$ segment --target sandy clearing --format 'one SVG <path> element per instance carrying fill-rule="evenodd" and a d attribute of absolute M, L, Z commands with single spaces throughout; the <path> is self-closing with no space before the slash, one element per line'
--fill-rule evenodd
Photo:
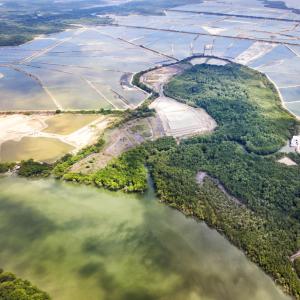
<path fill-rule="evenodd" d="M 300 249 L 299 251 L 292 255 L 290 258 L 290 259 L 293 263 L 295 260 L 296 259 L 300 257 Z"/>
<path fill-rule="evenodd" d="M 161 95 L 149 105 L 150 109 L 155 109 L 162 124 L 165 135 L 180 138 L 211 132 L 216 128 L 217 124 L 214 119 L 209 116 L 205 110 L 198 108 L 194 108 L 186 104 L 181 103 L 171 98 L 164 96 L 163 88 L 171 79 L 173 77 L 180 74 L 192 66 L 189 64 L 180 63 L 172 65 L 158 68 L 143 75 L 141 79 L 142 82 L 150 87 Z"/>
<path fill-rule="evenodd" d="M 275 44 L 274 44 L 262 42 L 257 42 L 253 43 L 248 49 L 243 52 L 237 57 L 235 58 L 235 62 L 243 65 L 247 65 L 251 62 L 265 55 L 271 51 L 279 45 Z"/>
<path fill-rule="evenodd" d="M 162 87 L 169 82 L 172 77 L 176 75 L 180 74 L 185 70 L 191 66 L 183 63 L 179 64 L 158 68 L 152 71 L 150 71 L 146 73 L 142 76 L 141 77 L 140 81 L 159 93 L 162 91 Z"/>
<path fill-rule="evenodd" d="M 181 138 L 198 134 L 202 134 L 212 132 L 217 126 L 217 124 L 213 118 L 209 116 L 205 110 L 198 108 L 194 108 L 188 105 L 179 102 L 173 99 L 164 96 L 157 98 L 152 104 L 151 102 L 150 108 L 155 109 L 158 115 L 162 122 L 165 133 L 168 136 L 173 136 L 176 138 Z"/>
<path fill-rule="evenodd" d="M 48 126 L 44 122 L 50 115 L 32 115 L 28 116 L 19 114 L 14 115 L 10 115 L 0 116 L 0 147 L 3 142 L 10 140 L 18 141 L 22 139 L 23 137 L 34 134 L 34 133 L 42 130 Z"/>
<path fill-rule="evenodd" d="M 147 140 L 154 140 L 165 135 L 162 126 L 158 117 L 148 117 L 150 118 L 139 119 L 130 121 L 119 128 L 115 128 L 109 132 L 108 131 L 106 144 L 104 148 L 100 153 L 96 153 L 92 154 L 84 159 L 73 165 L 70 171 L 73 172 L 79 172 L 86 174 L 93 173 L 100 169 L 105 167 L 113 158 L 117 157 L 126 151 L 134 147 L 139 145 Z"/>
<path fill-rule="evenodd" d="M 206 172 L 199 171 L 201 172 L 198 172 L 196 176 L 196 180 L 197 184 L 202 185 L 205 178 L 206 177 L 208 176 Z"/>
<path fill-rule="evenodd" d="M 104 131 L 115 119 L 114 117 L 104 116 L 100 116 L 99 118 L 83 127 L 68 135 L 64 135 L 53 133 L 46 132 L 42 131 L 36 131 L 26 136 L 37 137 L 51 138 L 59 140 L 74 147 L 73 153 L 77 152 L 84 147 L 92 144 L 96 142 L 99 137 Z"/>
<path fill-rule="evenodd" d="M 297 163 L 293 161 L 293 160 L 288 157 L 284 157 L 279 160 L 277 161 L 280 163 L 284 164 L 288 166 L 296 166 L 297 164 Z"/>
<path fill-rule="evenodd" d="M 115 121 L 115 117 L 107 116 L 99 116 L 99 118 L 68 135 L 64 135 L 55 133 L 45 132 L 44 129 L 47 128 L 46 120 L 52 117 L 51 115 L 40 115 L 42 114 L 28 116 L 19 114 L 14 115 L 0 116 L 0 145 L 7 141 L 20 141 L 24 137 L 48 138 L 55 139 L 70 145 L 75 149 L 71 152 L 76 152 L 86 146 L 95 143 L 96 141 L 103 132 L 111 123 Z"/>
<path fill-rule="evenodd" d="M 85 126 L 71 134 L 67 136 L 64 140 L 66 142 L 73 145 L 75 148 L 75 152 L 76 152 L 80 149 L 88 145 L 95 143 L 99 137 L 109 125 L 110 125 L 115 121 L 115 117 L 105 116 L 101 116 L 100 118 Z"/>
<path fill-rule="evenodd" d="M 190 61 L 190 62 L 192 65 L 207 64 L 207 63 L 209 59 L 208 57 L 195 57 L 197 58 L 192 58 Z"/>

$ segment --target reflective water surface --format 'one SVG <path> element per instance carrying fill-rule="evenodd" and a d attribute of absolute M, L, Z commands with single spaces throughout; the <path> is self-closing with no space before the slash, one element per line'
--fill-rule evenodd
<path fill-rule="evenodd" d="M 54 299 L 67 300 L 99 299 L 108 300 L 130 299 L 195 300 L 279 300 L 288 299 L 258 267 L 248 261 L 244 255 L 219 234 L 205 225 L 159 203 L 151 191 L 142 196 L 108 192 L 90 187 L 73 185 L 51 180 L 37 180 L 31 181 L 14 177 L 0 179 L 0 266 L 30 280 L 49 293 Z"/>

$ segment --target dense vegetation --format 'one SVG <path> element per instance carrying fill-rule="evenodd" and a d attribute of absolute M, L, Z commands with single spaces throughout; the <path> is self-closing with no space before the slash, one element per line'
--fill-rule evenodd
<path fill-rule="evenodd" d="M 147 186 L 146 177 L 147 172 L 144 163 L 144 159 L 145 153 L 140 152 L 139 148 L 130 150 L 122 155 L 117 159 L 111 161 L 105 168 L 100 170 L 94 174 L 87 175 L 79 173 L 74 173 L 69 171 L 72 165 L 91 154 L 99 152 L 102 148 L 104 144 L 104 140 L 100 139 L 98 143 L 92 146 L 90 146 L 82 150 L 76 155 L 67 154 L 54 166 L 52 173 L 57 178 L 62 178 L 67 181 L 89 184 L 93 184 L 99 187 L 104 187 L 113 190 L 122 190 L 128 192 L 141 192 L 145 190 Z"/>
<path fill-rule="evenodd" d="M 160 95 L 158 93 L 154 91 L 140 80 L 143 75 L 148 72 L 156 69 L 157 68 L 153 68 L 151 69 L 145 70 L 135 74 L 133 77 L 132 83 L 135 87 L 136 86 L 150 94 L 152 98 L 156 98 Z"/>
<path fill-rule="evenodd" d="M 204 108 L 219 124 L 219 128 L 215 136 L 216 139 L 231 140 L 238 142 L 244 145 L 248 151 L 254 152 L 258 154 L 267 154 L 272 153 L 280 149 L 295 132 L 296 128 L 296 121 L 290 114 L 282 109 L 280 99 L 272 83 L 262 74 L 246 67 L 235 64 L 229 64 L 225 66 L 197 65 L 191 68 L 182 75 L 175 78 L 165 87 L 165 92 L 169 96 L 192 105 Z"/>
<path fill-rule="evenodd" d="M 19 176 L 28 177 L 38 177 L 36 176 L 42 177 L 46 177 L 50 175 L 52 168 L 52 166 L 46 163 L 43 163 L 37 162 L 31 159 L 30 159 L 26 161 L 22 161 L 19 166 L 18 174 Z"/>
<path fill-rule="evenodd" d="M 151 156 L 148 162 L 150 166 L 159 197 L 165 202 L 205 221 L 220 230 L 235 244 L 245 250 L 250 259 L 257 263 L 288 291 L 299 297 L 300 293 L 300 282 L 289 260 L 289 256 L 296 252 L 300 245 L 298 236 L 300 216 L 299 212 L 300 204 L 299 194 L 300 188 L 300 167 L 289 167 L 279 164 L 272 157 L 266 158 L 246 152 L 238 143 L 229 141 L 209 142 L 204 141 L 194 144 L 185 143 L 162 154 Z M 228 191 L 241 201 L 240 205 L 224 196 L 212 182 L 205 182 L 200 188 L 195 181 L 196 175 L 199 170 L 207 172 L 211 176 L 219 179 Z"/>
<path fill-rule="evenodd" d="M 117 159 L 113 160 L 108 166 L 103 169 L 98 171 L 93 178 L 94 181 L 97 186 L 103 186 L 109 189 L 114 190 L 119 190 L 121 189 L 127 192 L 140 192 L 144 191 L 147 187 L 146 175 L 147 175 L 146 169 L 144 165 L 145 158 L 145 153 L 138 148 L 136 149 L 130 150 L 122 155 Z"/>
<path fill-rule="evenodd" d="M 52 172 L 55 177 L 57 178 L 61 178 L 64 174 L 68 172 L 68 171 L 72 165 L 86 157 L 91 154 L 94 153 L 100 152 L 100 151 L 104 145 L 105 142 L 101 137 L 96 144 L 86 147 L 81 150 L 76 154 L 75 155 L 67 154 L 56 163 L 54 168 Z"/>
<path fill-rule="evenodd" d="M 270 154 L 279 149 L 296 130 L 298 125 L 295 119 L 280 106 L 280 100 L 273 86 L 265 76 L 245 67 L 233 64 L 225 66 L 198 65 L 172 80 L 166 88 L 166 93 L 175 98 L 205 109 L 217 120 L 219 127 L 213 135 L 189 139 L 165 152 L 149 156 L 148 160 L 157 190 L 161 199 L 187 213 L 204 220 L 222 232 L 235 244 L 244 250 L 252 261 L 257 263 L 289 292 L 300 298 L 300 283 L 289 257 L 299 249 L 300 245 L 300 170 L 299 166 L 288 167 L 277 162 L 279 155 L 261 156 L 261 154 Z M 228 192 L 240 200 L 240 204 L 225 196 L 210 179 L 206 179 L 200 187 L 195 180 L 198 171 L 205 171 L 212 177 L 218 179 Z M 299 161 L 299 155 L 293 154 L 294 161 Z"/>
<path fill-rule="evenodd" d="M 111 190 L 122 190 L 125 192 L 142 192 L 146 190 L 147 186 L 147 179 L 146 181 L 147 172 L 145 166 L 145 151 L 142 150 L 144 149 L 139 147 L 131 150 L 121 155 L 118 159 L 113 159 L 106 167 L 93 174 L 86 175 L 86 174 L 68 172 L 64 174 L 62 178 L 67 181 L 77 182 L 78 183 L 91 184 L 95 185 L 99 187 L 104 187 Z"/>
<path fill-rule="evenodd" d="M 294 262 L 294 266 L 297 273 L 300 279 L 300 258 L 297 258 Z"/>
<path fill-rule="evenodd" d="M 182 141 L 179 146 L 173 138 L 165 138 L 152 142 L 148 142 L 129 153 L 132 162 L 137 157 L 138 164 L 124 164 L 125 153 L 105 169 L 99 172 L 101 180 L 107 179 L 114 189 L 127 187 L 128 174 L 140 174 L 139 182 L 146 173 L 138 172 L 142 164 L 147 164 L 154 180 L 157 192 L 161 200 L 182 211 L 203 220 L 223 233 L 236 245 L 244 250 L 250 259 L 258 264 L 269 274 L 288 292 L 300 299 L 300 282 L 297 273 L 298 261 L 294 266 L 288 258 L 300 248 L 299 230 L 300 212 L 300 166 L 288 167 L 276 161 L 281 154 L 274 154 L 296 130 L 297 124 L 296 120 L 280 106 L 280 101 L 274 87 L 263 75 L 242 66 L 231 64 L 224 67 L 203 65 L 194 67 L 171 81 L 165 90 L 169 95 L 193 105 L 205 108 L 217 121 L 219 126 L 213 135 L 193 138 Z M 226 190 L 241 202 L 238 202 L 222 192 L 212 178 L 217 178 Z M 202 184 L 197 184 L 196 176 L 199 171 L 204 171 L 209 175 Z M 295 154 L 294 160 L 299 162 L 299 156 Z M 102 183 L 99 185 L 110 186 Z"/>
<path fill-rule="evenodd" d="M 46 293 L 41 291 L 30 283 L 29 281 L 17 278 L 14 274 L 6 272 L 0 269 L 0 299 L 3 300 L 50 300 L 50 297 Z"/>
<path fill-rule="evenodd" d="M 15 165 L 15 163 L 0 163 L 0 174 L 5 173 L 12 169 Z"/>

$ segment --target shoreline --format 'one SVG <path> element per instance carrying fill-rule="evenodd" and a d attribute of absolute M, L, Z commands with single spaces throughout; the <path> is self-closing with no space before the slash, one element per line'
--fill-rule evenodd
<path fill-rule="evenodd" d="M 281 285 L 277 285 L 276 281 L 273 276 L 269 274 L 261 267 L 260 267 L 258 263 L 250 259 L 246 252 L 243 248 L 237 246 L 233 239 L 226 235 L 222 229 L 209 224 L 209 222 L 204 220 L 202 220 L 198 217 L 194 216 L 192 211 L 187 208 L 185 210 L 183 207 L 179 207 L 179 206 L 174 207 L 174 205 L 168 203 L 168 202 L 161 199 L 160 201 L 168 205 L 168 206 L 172 206 L 182 212 L 183 214 L 188 215 L 194 217 L 199 221 L 202 221 L 212 228 L 213 228 L 223 235 L 229 241 L 236 247 L 242 251 L 243 251 L 246 256 L 249 260 L 250 261 L 254 262 L 261 270 L 271 278 L 272 278 L 273 282 L 278 286 L 284 291 L 283 286 Z M 192 59 L 201 57 L 202 59 L 203 57 L 210 58 L 214 58 L 231 63 L 235 64 L 237 63 L 230 61 L 232 60 L 224 59 L 219 57 L 211 56 L 206 56 L 200 55 L 202 56 L 197 55 L 199 56 L 194 56 L 186 58 L 183 60 L 179 62 L 169 64 L 162 66 L 156 67 L 156 69 L 166 66 L 172 65 L 184 62 L 188 62 Z M 254 69 L 250 68 L 251 69 L 261 74 L 265 75 L 268 80 L 268 78 L 265 74 Z M 295 118 L 295 117 L 289 110 L 288 112 L 289 114 Z M 271 80 L 270 81 L 275 87 L 277 93 L 277 90 L 276 85 L 273 84 Z M 284 106 L 282 105 L 281 105 L 284 110 L 286 110 Z M 278 94 L 280 99 L 281 99 L 279 92 Z M 156 92 L 153 89 L 152 93 Z M 248 68 L 250 67 L 246 66 L 244 67 Z M 148 72 L 144 71 L 144 74 Z"/>
<path fill-rule="evenodd" d="M 292 299 L 298 299 L 290 293 L 286 291 L 284 286 L 277 283 L 277 279 L 271 274 L 266 272 L 266 270 L 259 265 L 257 261 L 252 260 L 247 254 L 246 250 L 241 247 L 236 243 L 234 239 L 227 235 L 222 228 L 219 228 L 210 223 L 208 220 L 202 219 L 195 215 L 191 208 L 181 206 L 173 203 L 173 202 L 169 203 L 166 199 L 162 199 L 158 197 L 159 201 L 164 204 L 179 211 L 188 217 L 192 217 L 194 219 L 198 222 L 204 222 L 206 225 L 215 230 L 223 236 L 233 245 L 238 249 L 242 251 L 249 261 L 250 261 L 260 268 L 266 275 L 270 277 L 275 285 L 280 288 L 281 291 Z M 270 82 L 274 87 L 279 97 L 280 101 L 281 108 L 291 115 L 295 120 L 299 120 L 300 118 L 291 112 L 286 108 L 281 94 L 276 84 L 264 73 L 247 66 L 240 64 L 241 65 L 265 76 Z M 181 61 L 165 65 L 155 68 L 156 69 L 167 66 L 174 65 L 184 62 L 188 62 L 195 58 L 212 58 L 221 60 L 230 63 L 235 64 L 239 64 L 228 59 L 214 56 L 195 55 L 195 56 L 187 57 Z M 220 193 L 224 193 L 226 197 L 227 195 L 223 191 L 219 189 Z M 147 71 L 144 71 L 143 74 L 147 74 Z M 238 202 L 240 200 L 237 198 Z M 240 205 L 239 203 L 235 205 Z"/>

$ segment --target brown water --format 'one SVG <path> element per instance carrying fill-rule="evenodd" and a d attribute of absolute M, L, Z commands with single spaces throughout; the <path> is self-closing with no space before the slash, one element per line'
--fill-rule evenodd
<path fill-rule="evenodd" d="M 49 293 L 54 299 L 63 300 L 122 300 L 146 300 L 150 299 L 175 300 L 289 300 L 261 270 L 247 260 L 243 253 L 234 247 L 216 231 L 210 229 L 203 223 L 198 223 L 192 219 L 159 203 L 151 191 L 144 196 L 130 195 L 109 192 L 91 187 L 73 185 L 51 180 L 41 180 L 31 181 L 19 178 L 12 177 L 0 179 L 0 266 L 30 280 Z"/>
<path fill-rule="evenodd" d="M 42 137 L 23 137 L 19 142 L 13 141 L 7 141 L 2 144 L 0 150 L 0 160 L 4 162 L 27 160 L 33 158 L 38 161 L 53 162 L 60 158 L 60 157 L 74 149 L 71 145 L 64 143 L 57 139 L 48 138 Z"/>
<path fill-rule="evenodd" d="M 76 114 L 60 114 L 54 116 L 50 118 L 45 121 L 48 127 L 43 131 L 46 132 L 53 133 L 57 134 L 66 135 L 70 134 L 79 129 L 100 118 L 100 116 L 98 115 Z"/>

